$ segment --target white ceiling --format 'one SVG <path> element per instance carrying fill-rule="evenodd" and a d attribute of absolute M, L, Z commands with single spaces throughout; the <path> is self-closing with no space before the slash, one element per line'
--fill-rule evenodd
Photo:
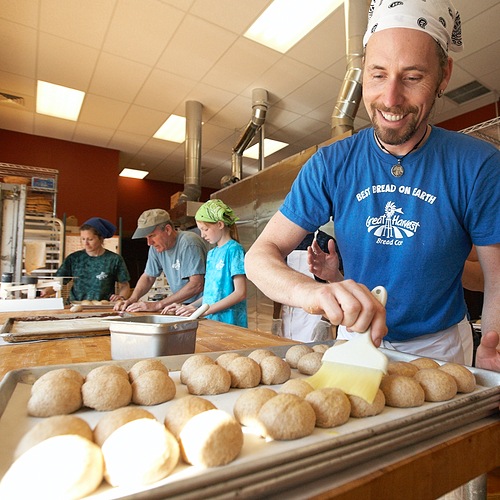
<path fill-rule="evenodd" d="M 191 99 L 203 104 L 202 153 L 202 186 L 219 188 L 221 176 L 231 173 L 231 153 L 251 117 L 252 89 L 261 87 L 268 91 L 270 104 L 265 127 L 265 137 L 287 142 L 291 146 L 265 159 L 268 166 L 329 138 L 331 115 L 345 72 L 344 8 L 339 8 L 306 37 L 284 55 L 244 38 L 243 33 L 269 4 L 267 0 L 0 0 L 0 91 L 24 97 L 25 107 L 0 102 L 0 128 L 120 150 L 120 167 L 138 168 L 149 171 L 148 179 L 184 183 L 184 145 L 153 139 L 153 134 L 171 113 L 185 116 L 185 102 Z M 445 98 L 438 101 L 433 121 L 437 123 L 496 101 L 500 90 L 500 0 L 454 0 L 461 14 L 465 51 L 455 56 L 454 74 L 448 91 L 476 79 L 493 92 L 460 106 Z M 37 78 L 87 92 L 78 123 L 36 114 L 34 110 Z M 257 170 L 257 161 L 243 158 L 243 173 L 246 177 Z M 355 129 L 368 125 L 366 112 L 361 105 L 355 123 Z"/>

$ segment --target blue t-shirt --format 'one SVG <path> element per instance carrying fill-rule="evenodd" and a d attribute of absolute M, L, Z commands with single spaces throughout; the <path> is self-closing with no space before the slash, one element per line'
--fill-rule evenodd
<path fill-rule="evenodd" d="M 244 249 L 236 240 L 231 240 L 220 247 L 216 246 L 208 252 L 207 259 L 207 264 L 203 297 L 203 302 L 210 304 L 217 302 L 231 294 L 234 290 L 233 277 L 239 275 L 245 275 L 244 264 Z M 240 302 L 222 311 L 212 314 L 208 314 L 206 318 L 243 327 L 248 327 L 247 316 L 247 301 L 245 299 Z"/>
<path fill-rule="evenodd" d="M 398 178 L 391 175 L 391 167 L 397 162 L 375 144 L 373 129 L 365 129 L 353 136 L 320 149 L 302 168 L 280 210 L 289 219 L 308 231 L 313 231 L 333 218 L 336 238 L 343 260 L 345 277 L 362 283 L 371 289 L 380 284 L 388 289 L 387 320 L 389 331 L 387 341 L 400 341 L 446 329 L 462 320 L 467 312 L 461 281 L 464 264 L 473 243 L 480 246 L 500 243 L 500 152 L 488 143 L 465 135 L 434 127 L 425 145 L 403 159 L 404 175 Z"/>
<path fill-rule="evenodd" d="M 160 252 L 156 251 L 152 245 L 149 249 L 148 259 L 146 264 L 145 273 L 150 276 L 157 277 L 163 272 L 173 293 L 175 293 L 185 286 L 190 277 L 194 275 L 204 275 L 206 263 L 206 248 L 201 237 L 192 232 L 179 230 L 176 243 L 173 248 Z M 184 301 L 189 304 L 202 296 L 202 292 Z"/>

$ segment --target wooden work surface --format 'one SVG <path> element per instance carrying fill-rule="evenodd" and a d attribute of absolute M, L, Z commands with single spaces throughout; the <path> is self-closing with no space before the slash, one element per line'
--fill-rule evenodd
<path fill-rule="evenodd" d="M 491 417 L 444 435 L 412 446 L 405 449 L 332 476 L 319 479 L 290 492 L 301 498 L 357 500 L 364 498 L 393 500 L 418 500 L 433 499 L 459 486 L 500 466 L 500 418 Z M 8 371 L 27 367 L 86 362 L 110 361 L 110 335 L 0 345 L 0 381 Z M 203 319 L 199 324 L 195 352 L 221 351 L 274 346 L 296 343 L 285 339 L 268 334 Z M 1 313 L 0 322 L 4 321 L 13 313 Z M 468 496 L 461 497 L 457 494 L 446 498 L 480 498 Z M 42 311 L 40 315 L 48 315 L 47 311 Z M 23 314 L 14 313 L 16 317 Z"/>
<path fill-rule="evenodd" d="M 22 368 L 39 366 L 106 361 L 111 360 L 111 347 L 109 333 L 101 336 L 95 336 L 33 342 L 12 343 L 0 345 L 0 381 L 8 371 Z M 253 331 L 248 329 L 204 319 L 199 322 L 196 343 L 196 352 L 213 352 L 274 346 L 297 343 L 271 334 Z M 33 316 L 37 312 L 21 313 L 0 313 L 0 323 L 2 323 L 10 316 L 20 317 L 25 316 Z M 43 316 L 55 316 L 69 311 L 45 311 L 39 313 Z"/>

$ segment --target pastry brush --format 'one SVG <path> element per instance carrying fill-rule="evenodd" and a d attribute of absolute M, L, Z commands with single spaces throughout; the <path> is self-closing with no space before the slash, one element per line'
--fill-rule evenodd
<path fill-rule="evenodd" d="M 334 346 L 325 351 L 320 369 L 306 381 L 314 388 L 333 387 L 338 388 L 347 394 L 361 397 L 369 403 L 373 402 L 379 388 L 382 377 L 387 372 L 388 359 L 380 350 L 375 347 L 372 341 L 369 327 L 366 332 L 360 334 L 339 346 Z M 385 306 L 387 299 L 387 293 L 385 287 L 379 286 L 372 290 L 372 294 Z"/>

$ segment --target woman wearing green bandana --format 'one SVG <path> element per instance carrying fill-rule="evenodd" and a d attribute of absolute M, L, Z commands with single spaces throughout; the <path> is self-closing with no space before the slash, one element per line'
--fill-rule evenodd
<path fill-rule="evenodd" d="M 161 312 L 165 313 L 175 311 L 175 315 L 188 316 L 203 303 L 209 304 L 209 309 L 204 315 L 209 319 L 244 327 L 248 327 L 246 301 L 246 279 L 244 267 L 244 249 L 236 239 L 236 228 L 235 223 L 238 219 L 230 207 L 220 200 L 214 199 L 203 204 L 198 210 L 195 216 L 195 220 L 203 238 L 215 246 L 208 252 L 203 297 L 188 305 L 174 304 L 167 307 Z"/>

